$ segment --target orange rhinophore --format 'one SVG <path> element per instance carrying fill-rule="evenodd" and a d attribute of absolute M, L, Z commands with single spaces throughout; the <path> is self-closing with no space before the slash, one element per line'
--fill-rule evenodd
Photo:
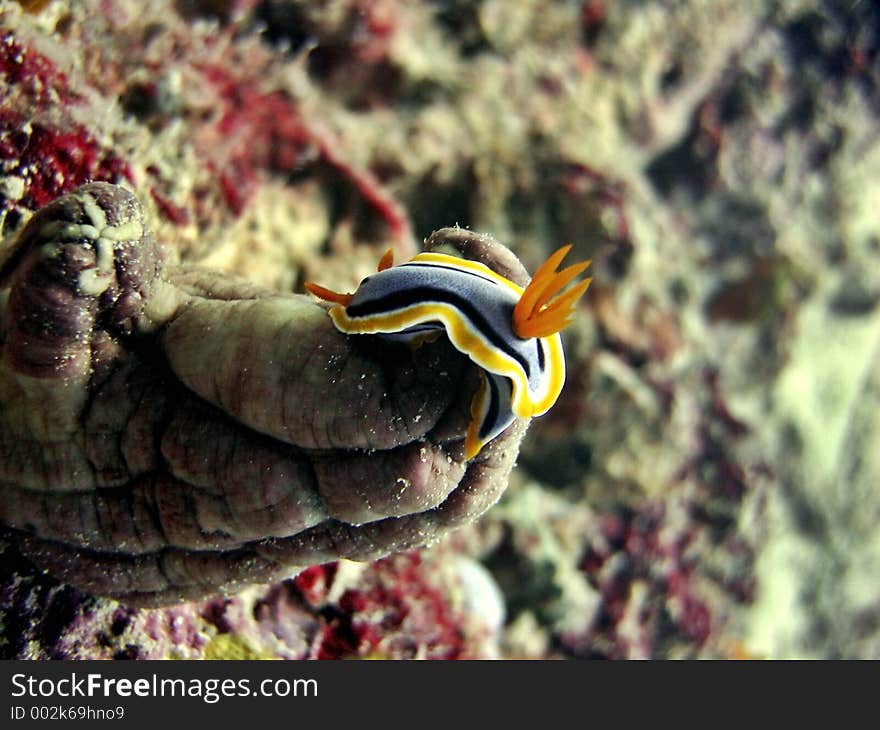
<path fill-rule="evenodd" d="M 315 296 L 323 300 L 340 305 L 344 307 L 349 304 L 354 294 L 339 293 L 312 282 L 305 282 L 304 285 L 307 290 Z"/>

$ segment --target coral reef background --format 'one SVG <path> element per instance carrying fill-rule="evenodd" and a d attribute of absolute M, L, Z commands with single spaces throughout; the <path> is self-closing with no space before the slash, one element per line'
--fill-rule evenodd
<path fill-rule="evenodd" d="M 75 2 L 0 2 L 0 234 L 8 241 L 37 208 L 90 179 L 127 184 L 144 203 L 155 236 L 173 258 L 235 273 L 283 291 L 301 292 L 307 278 L 345 291 L 367 274 L 390 242 L 405 254 L 434 229 L 455 224 L 490 233 L 513 249 L 531 271 L 562 242 L 573 242 L 576 258 L 593 258 L 594 282 L 575 324 L 565 332 L 569 384 L 552 412 L 533 422 L 506 494 L 480 521 L 434 547 L 365 565 L 346 562 L 314 567 L 276 586 L 251 589 L 238 597 L 149 611 L 91 598 L 32 569 L 8 540 L 0 553 L 0 653 L 4 658 L 309 657 L 880 657 L 880 306 L 880 57 L 880 9 L 868 2 L 688 0 L 509 2 L 502 0 L 111 0 Z"/>

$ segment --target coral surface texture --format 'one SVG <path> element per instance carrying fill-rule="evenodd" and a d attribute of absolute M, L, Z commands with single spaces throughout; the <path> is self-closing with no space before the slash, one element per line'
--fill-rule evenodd
<path fill-rule="evenodd" d="M 0 0 L 0 659 L 654 658 L 880 658 L 880 35 L 880 5 L 836 0 L 521 0 Z M 520 287 L 564 243 L 573 262 L 590 260 L 591 285 L 562 334 L 567 376 L 560 398 L 545 416 L 515 422 L 470 459 L 463 438 L 489 380 L 442 335 L 411 343 L 341 333 L 305 283 L 352 293 L 390 249 L 397 265 L 426 249 L 482 262 Z"/>

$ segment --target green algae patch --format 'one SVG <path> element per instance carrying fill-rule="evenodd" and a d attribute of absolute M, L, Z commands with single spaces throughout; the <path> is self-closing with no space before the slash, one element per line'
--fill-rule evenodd
<path fill-rule="evenodd" d="M 251 660 L 272 659 L 272 656 L 258 651 L 242 638 L 232 634 L 221 634 L 216 636 L 206 645 L 203 658 L 207 660 Z"/>

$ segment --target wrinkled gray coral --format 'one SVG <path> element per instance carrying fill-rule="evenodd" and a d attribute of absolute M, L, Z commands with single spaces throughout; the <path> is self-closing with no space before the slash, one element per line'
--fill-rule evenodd
<path fill-rule="evenodd" d="M 428 542 L 487 510 L 502 494 L 525 427 L 519 422 L 467 464 L 461 442 L 477 374 L 445 341 L 415 349 L 344 336 L 334 329 L 323 308 L 303 297 L 281 294 L 205 270 L 164 266 L 161 252 L 146 229 L 137 199 L 127 189 L 95 182 L 51 203 L 31 219 L 6 257 L 2 276 L 10 291 L 5 313 L 0 387 L 0 517 L 23 553 L 67 582 L 94 594 L 115 597 L 130 605 L 155 605 L 234 591 L 249 583 L 272 581 L 301 567 L 342 558 L 365 560 Z M 427 246 L 450 245 L 523 281 L 526 273 L 510 252 L 488 238 L 454 228 L 436 232 Z"/>

